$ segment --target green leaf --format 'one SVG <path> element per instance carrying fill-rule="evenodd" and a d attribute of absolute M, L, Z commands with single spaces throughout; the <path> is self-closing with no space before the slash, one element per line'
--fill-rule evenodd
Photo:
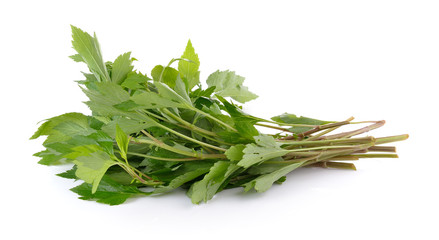
<path fill-rule="evenodd" d="M 68 56 L 76 62 L 84 62 L 84 61 L 81 55 L 79 54 L 75 54 L 70 56 Z"/>
<path fill-rule="evenodd" d="M 127 52 L 117 57 L 112 66 L 111 77 L 111 78 L 114 83 L 121 84 L 127 77 L 128 73 L 129 73 L 133 70 L 132 61 L 131 57 L 130 56 L 131 52 Z"/>
<path fill-rule="evenodd" d="M 178 72 L 177 70 L 171 67 L 164 67 L 160 65 L 158 65 L 154 67 L 151 72 L 151 75 L 154 81 L 161 82 L 162 82 L 168 85 L 169 87 L 174 88 L 176 80 L 177 80 Z"/>
<path fill-rule="evenodd" d="M 57 174 L 56 174 L 57 176 L 69 179 L 73 179 L 77 180 L 78 179 L 76 175 L 76 171 L 77 169 L 76 165 L 71 168 L 73 169 L 70 169 L 64 172 Z"/>
<path fill-rule="evenodd" d="M 121 155 L 123 159 L 127 160 L 127 155 L 129 142 L 129 138 L 127 134 L 121 129 L 119 125 L 116 125 L 116 142 L 120 150 Z"/>
<path fill-rule="evenodd" d="M 181 103 L 182 107 L 192 106 L 192 104 L 189 98 L 183 93 L 184 96 L 183 96 L 179 94 L 168 86 L 162 83 L 158 82 L 155 83 L 160 95 L 165 98 L 169 99 L 176 102 Z M 184 86 L 181 86 L 177 89 L 179 89 Z"/>
<path fill-rule="evenodd" d="M 151 80 L 151 79 L 139 72 L 140 73 L 135 72 L 132 72 L 128 73 L 126 78 L 121 85 L 123 87 L 125 87 L 134 90 L 142 88 L 146 88 L 146 85 L 149 80 Z"/>
<path fill-rule="evenodd" d="M 78 53 L 82 57 L 83 61 L 87 64 L 90 69 L 100 81 L 110 81 L 110 78 L 103 60 L 98 41 L 95 34 L 93 38 L 89 34 L 74 26 L 71 26 L 73 39 L 72 42 L 73 47 Z"/>
<path fill-rule="evenodd" d="M 62 122 L 54 127 L 53 129 L 55 129 L 64 134 L 72 137 L 78 135 L 88 135 L 93 133 L 97 130 L 91 128 L 89 125 L 81 124 L 81 122 L 65 121 L 67 122 Z"/>
<path fill-rule="evenodd" d="M 76 159 L 81 156 L 90 156 L 91 153 L 94 153 L 99 152 L 104 150 L 101 146 L 96 144 L 97 143 L 93 143 L 91 144 L 87 144 L 81 145 L 74 147 L 71 148 L 72 152 L 66 154 L 65 157 L 72 160 Z"/>
<path fill-rule="evenodd" d="M 89 139 L 93 139 L 103 150 L 109 154 L 113 154 L 114 153 L 113 148 L 113 138 L 112 138 L 106 133 L 100 130 L 88 136 Z"/>
<path fill-rule="evenodd" d="M 84 115 L 80 113 L 73 112 L 71 113 L 66 113 L 46 120 L 31 137 L 30 139 L 35 139 L 41 136 L 46 136 L 52 133 L 53 132 L 53 128 L 63 122 L 68 122 L 68 121 L 84 123 L 87 124 L 87 117 Z"/>
<path fill-rule="evenodd" d="M 167 108 L 170 107 L 184 107 L 184 105 L 180 102 L 174 99 L 163 96 L 153 92 L 142 92 L 144 93 L 137 94 L 131 97 L 131 100 L 142 108 L 147 109 Z"/>
<path fill-rule="evenodd" d="M 225 153 L 225 154 L 229 160 L 234 161 L 238 161 L 242 159 L 244 155 L 243 149 L 244 150 L 246 146 L 242 144 L 238 144 L 229 148 Z"/>
<path fill-rule="evenodd" d="M 177 76 L 176 84 L 174 89 L 176 93 L 184 99 L 187 103 L 191 103 L 191 100 L 188 94 L 187 88 L 185 82 L 179 77 L 181 76 Z"/>
<path fill-rule="evenodd" d="M 248 88 L 242 85 L 245 78 L 241 76 L 235 74 L 235 72 L 226 70 L 227 71 L 217 71 L 211 74 L 206 81 L 209 87 L 215 86 L 215 93 L 220 96 L 225 97 L 230 97 L 239 102 L 244 103 L 257 98 L 257 95 L 249 91 Z"/>
<path fill-rule="evenodd" d="M 206 202 L 212 198 L 218 191 L 223 184 L 235 171 L 239 169 L 239 166 L 230 162 L 222 161 L 218 161 L 211 167 L 209 173 L 206 174 L 203 179 L 193 184 L 188 192 L 188 196 L 192 199 L 192 203 L 197 204 L 202 201 Z"/>
<path fill-rule="evenodd" d="M 46 140 L 44 141 L 44 145 L 56 142 L 66 141 L 71 138 L 75 135 L 87 135 L 95 131 L 89 125 L 87 116 L 80 113 L 73 112 L 60 115 L 46 120 L 38 129 L 30 139 L 35 139 L 41 136 L 48 136 Z"/>
<path fill-rule="evenodd" d="M 101 128 L 104 124 L 104 122 L 96 118 L 96 116 L 87 116 L 89 124 L 91 128 L 96 130 L 100 130 Z"/>
<path fill-rule="evenodd" d="M 140 191 L 137 187 L 131 186 L 126 186 L 118 183 L 107 176 L 103 176 L 103 177 L 98 187 L 93 192 L 93 185 L 86 183 L 84 183 L 71 189 L 74 192 L 81 196 L 80 199 L 85 200 L 96 200 L 97 202 L 112 205 L 116 205 L 124 203 L 128 198 L 138 195 L 149 195 L 150 193 Z"/>
<path fill-rule="evenodd" d="M 237 107 L 236 106 L 231 104 L 222 97 L 221 96 L 217 96 L 218 99 L 222 102 L 224 106 L 226 111 L 229 113 L 232 118 L 233 119 L 235 128 L 238 130 L 239 134 L 248 139 L 252 139 L 253 141 L 253 137 L 259 135 L 259 131 L 254 127 L 254 124 L 261 120 L 260 119 L 244 113 Z"/>
<path fill-rule="evenodd" d="M 153 193 L 161 193 L 169 191 L 175 189 L 188 182 L 208 172 L 209 172 L 210 167 L 211 168 L 213 164 L 212 163 L 204 162 L 189 162 L 191 163 L 186 163 L 181 167 L 180 167 L 172 173 L 172 175 L 173 179 L 166 186 L 162 186 L 155 189 Z M 162 177 L 159 176 L 159 179 L 162 180 Z"/>
<path fill-rule="evenodd" d="M 180 60 L 178 64 L 178 70 L 182 76 L 182 78 L 186 79 L 188 84 L 188 89 L 190 90 L 199 83 L 199 76 L 200 72 L 198 71 L 200 64 L 199 57 L 198 59 L 198 54 L 196 54 L 194 49 L 190 40 L 189 40 L 187 44 L 186 48 L 181 58 L 189 60 L 191 61 L 188 61 Z"/>
<path fill-rule="evenodd" d="M 211 98 L 212 93 L 214 92 L 216 87 L 214 86 L 208 88 L 204 90 L 203 90 L 200 88 L 198 88 L 194 91 L 190 92 L 191 97 L 196 98 L 204 97 L 207 98 Z"/>
<path fill-rule="evenodd" d="M 65 163 L 65 159 L 64 155 L 52 149 L 48 148 L 46 150 L 35 153 L 33 156 L 39 157 L 42 159 L 37 163 L 44 165 L 57 165 Z"/>
<path fill-rule="evenodd" d="M 248 174 L 255 175 L 260 175 L 270 173 L 279 169 L 285 166 L 286 166 L 286 164 L 284 160 L 280 157 L 272 159 L 270 159 L 270 163 L 265 162 L 264 164 L 254 165 L 250 167 L 247 171 Z M 280 163 L 275 163 L 275 162 L 279 162 Z"/>
<path fill-rule="evenodd" d="M 133 112 L 126 111 L 116 108 L 115 105 L 119 104 L 126 101 L 130 99 L 129 93 L 123 89 L 120 85 L 112 82 L 97 82 L 96 85 L 96 90 L 84 89 L 83 90 L 90 100 L 90 101 L 85 102 L 94 113 L 99 115 L 108 117 L 115 116 L 123 116 L 128 117 L 134 119 L 142 119 L 137 113 Z"/>
<path fill-rule="evenodd" d="M 120 110 L 127 111 L 131 111 L 140 109 L 144 109 L 145 107 L 136 103 L 132 100 L 128 100 L 126 101 L 112 106 Z"/>
<path fill-rule="evenodd" d="M 33 155 L 42 158 L 38 163 L 45 165 L 57 165 L 66 163 L 70 162 L 75 159 L 79 156 L 84 156 L 89 154 L 89 153 L 103 150 L 110 154 L 113 154 L 113 140 L 103 132 L 99 130 L 87 136 L 81 135 L 75 135 L 67 140 L 63 141 L 58 141 L 48 142 L 44 144 L 46 150 Z"/>
<path fill-rule="evenodd" d="M 91 96 L 96 98 L 94 98 L 89 99 L 92 101 L 101 103 L 104 105 L 111 106 L 120 103 L 129 99 L 129 93 L 124 90 L 121 86 L 115 83 L 109 82 L 102 82 L 100 83 L 96 83 L 97 91 L 93 91 L 94 94 Z M 86 94 L 90 92 L 92 91 L 86 91 Z"/>
<path fill-rule="evenodd" d="M 295 116 L 297 115 L 285 113 L 284 114 L 277 116 L 271 118 L 273 121 L 282 123 L 295 124 L 319 125 L 327 124 L 332 122 L 334 121 L 325 121 L 304 117 L 303 116 L 299 117 Z M 298 134 L 312 129 L 312 127 L 291 127 L 289 130 L 293 132 Z"/>
<path fill-rule="evenodd" d="M 92 193 L 95 193 L 97 189 L 102 178 L 107 170 L 112 166 L 119 163 L 111 159 L 110 155 L 102 151 L 91 152 L 89 156 L 78 156 L 74 162 L 77 166 L 76 176 L 81 179 L 90 184 L 92 184 Z"/>
<path fill-rule="evenodd" d="M 95 82 L 99 82 L 99 78 L 98 80 L 95 75 L 90 73 L 86 73 L 82 72 L 86 79 L 85 80 L 81 80 L 77 81 L 79 83 L 77 84 L 82 84 L 88 89 L 92 89 L 96 90 Z"/>
<path fill-rule="evenodd" d="M 300 167 L 305 162 L 297 162 L 299 163 L 294 163 L 281 168 L 277 170 L 267 174 L 262 175 L 251 181 L 243 185 L 245 188 L 246 192 L 253 188 L 258 192 L 263 192 L 267 190 L 271 187 L 273 183 L 277 181 L 284 176 L 290 172 Z"/>
<path fill-rule="evenodd" d="M 130 119 L 122 117 L 120 118 L 116 118 L 104 126 L 102 127 L 102 131 L 113 137 L 117 136 L 116 135 L 116 125 L 119 125 L 122 130 L 127 134 L 137 133 L 146 128 L 153 126 L 153 122 L 147 122 Z"/>
<path fill-rule="evenodd" d="M 218 130 L 220 131 L 214 131 L 220 138 L 226 142 L 236 144 L 247 144 L 252 142 L 255 140 L 251 140 L 247 138 L 242 137 L 242 136 L 240 133 L 228 131 L 223 129 Z"/>
<path fill-rule="evenodd" d="M 247 145 L 243 151 L 244 155 L 242 159 L 237 164 L 242 167 L 247 168 L 253 165 L 258 164 L 264 161 L 278 157 L 282 156 L 289 152 L 289 151 L 281 148 L 279 143 L 276 143 L 273 137 L 266 135 L 262 135 L 254 137 L 256 144 L 252 143 Z"/>

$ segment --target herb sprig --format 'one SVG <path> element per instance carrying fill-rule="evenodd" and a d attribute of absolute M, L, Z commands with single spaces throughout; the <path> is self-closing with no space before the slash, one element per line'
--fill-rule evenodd
<path fill-rule="evenodd" d="M 213 72 L 206 80 L 207 88 L 203 89 L 200 83 L 199 58 L 190 41 L 181 57 L 172 59 L 167 65 L 158 65 L 153 68 L 150 77 L 134 69 L 132 64 L 135 60 L 128 51 L 111 62 L 104 62 L 97 38 L 72 25 L 73 48 L 78 53 L 70 57 L 75 61 L 85 63 L 91 72 L 84 74 L 85 80 L 79 81 L 80 87 L 89 99 L 86 103 L 92 112 L 91 117 L 80 113 L 68 113 L 48 119 L 40 126 L 31 139 L 47 136 L 43 144 L 45 150 L 34 154 L 42 159 L 38 163 L 45 165 L 74 164 L 72 169 L 57 175 L 61 177 L 84 181 L 80 185 L 71 189 L 83 199 L 114 205 L 124 203 L 129 197 L 164 193 L 180 187 L 188 189 L 187 194 L 195 204 L 208 201 L 217 193 L 228 188 L 243 187 L 245 191 L 254 190 L 261 192 L 268 190 L 273 184 L 285 181 L 285 175 L 299 167 L 318 167 L 356 170 L 354 164 L 347 162 L 364 158 L 396 158 L 395 147 L 378 145 L 404 140 L 409 136 L 403 135 L 376 138 L 371 136 L 359 137 L 357 136 L 382 126 L 385 121 L 352 122 L 353 118 L 342 121 L 324 121 L 286 113 L 269 119 L 264 119 L 247 114 L 235 102 L 243 104 L 258 97 L 243 85 L 244 78 L 229 70 Z M 345 125 L 361 123 L 370 125 L 352 131 L 330 134 L 335 130 Z M 265 134 L 257 130 L 256 126 L 278 130 L 277 134 Z"/>

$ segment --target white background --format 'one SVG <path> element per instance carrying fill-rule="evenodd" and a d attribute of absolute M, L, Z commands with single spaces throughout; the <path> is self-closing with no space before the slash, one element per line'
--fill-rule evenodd
<path fill-rule="evenodd" d="M 1 196 L 0 201 L 1 239 L 135 239 L 358 239 L 437 239 L 438 210 L 438 106 L 437 83 L 439 76 L 439 7 L 436 1 L 189 1 L 4 1 L 0 2 L 1 124 Z M 28 141 L 41 120 L 67 112 L 90 113 L 82 101 L 86 100 L 74 81 L 82 78 L 80 71 L 86 71 L 86 67 L 66 57 L 73 54 L 69 23 L 90 32 L 97 32 L 105 60 L 111 60 L 129 50 L 137 58 L 136 67 L 147 74 L 157 64 L 166 64 L 171 58 L 180 56 L 190 37 L 201 61 L 201 76 L 204 80 L 212 71 L 230 69 L 246 77 L 246 85 L 261 97 L 245 106 L 246 111 L 256 116 L 269 117 L 286 112 L 329 120 L 343 120 L 353 115 L 358 120 L 388 120 L 384 127 L 371 133 L 374 137 L 410 133 L 409 141 L 396 143 L 400 159 L 365 159 L 357 164 L 357 171 L 318 169 L 301 169 L 289 174 L 286 182 L 262 194 L 243 194 L 241 189 L 222 192 L 207 204 L 193 205 L 181 190 L 163 196 L 135 199 L 114 207 L 78 199 L 69 189 L 78 184 L 53 175 L 67 168 L 41 166 L 32 154 L 42 149 L 42 139 Z"/>

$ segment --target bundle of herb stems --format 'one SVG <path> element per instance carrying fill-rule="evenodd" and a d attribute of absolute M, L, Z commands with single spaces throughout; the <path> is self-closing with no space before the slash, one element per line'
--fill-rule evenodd
<path fill-rule="evenodd" d="M 187 190 L 187 194 L 195 204 L 209 200 L 217 193 L 227 188 L 243 187 L 246 192 L 253 189 L 260 193 L 268 190 L 273 184 L 285 181 L 285 175 L 299 167 L 318 167 L 356 170 L 354 164 L 346 161 L 353 161 L 363 158 L 396 158 L 395 147 L 380 145 L 407 139 L 408 135 L 401 135 L 386 137 L 359 136 L 384 125 L 384 121 L 353 122 L 352 117 L 344 121 L 324 121 L 286 113 L 267 120 L 244 113 L 235 102 L 244 103 L 258 97 L 243 85 L 244 78 L 231 71 L 216 71 L 206 79 L 207 86 L 204 90 L 199 81 L 199 59 L 190 41 L 181 57 L 172 59 L 167 66 L 158 65 L 153 68 L 150 77 L 133 69 L 131 53 L 127 52 L 116 58 L 114 62 L 104 62 L 96 35 L 92 36 L 76 27 L 72 26 L 73 47 L 78 53 L 70 57 L 77 62 L 84 62 L 88 67 L 91 73 L 84 73 L 85 79 L 77 82 L 89 99 L 86 103 L 92 112 L 91 116 L 78 113 L 68 113 L 48 119 L 41 125 L 31 139 L 47 136 L 43 144 L 45 150 L 34 154 L 42 159 L 38 163 L 45 165 L 72 164 L 72 169 L 57 175 L 63 177 L 83 181 L 83 183 L 71 189 L 83 199 L 114 205 L 121 204 L 131 197 L 164 193 L 180 187 Z M 331 133 L 344 125 L 362 125 L 358 129 L 339 133 Z M 276 134 L 263 134 L 256 127 L 275 130 Z"/>

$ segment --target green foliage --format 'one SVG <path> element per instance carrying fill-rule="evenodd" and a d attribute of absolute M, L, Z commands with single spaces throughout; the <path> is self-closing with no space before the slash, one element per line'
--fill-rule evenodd
<path fill-rule="evenodd" d="M 175 86 L 175 83 L 177 79 L 177 77 L 179 73 L 177 70 L 171 67 L 164 67 L 160 65 L 158 65 L 154 67 L 151 72 L 151 76 L 152 76 L 154 81 L 161 82 L 165 83 L 166 84 L 172 88 Z"/>
<path fill-rule="evenodd" d="M 102 55 L 98 41 L 95 34 L 93 37 L 87 33 L 76 27 L 71 26 L 72 32 L 72 38 L 73 38 L 72 42 L 73 48 L 77 51 L 78 55 L 73 55 L 76 56 L 71 58 L 76 61 L 80 61 L 79 55 L 82 57 L 82 61 L 86 63 L 91 71 L 96 77 L 100 81 L 110 81 L 110 77 L 107 71 L 106 65 L 105 65 L 103 60 Z"/>
<path fill-rule="evenodd" d="M 277 116 L 271 118 L 273 121 L 281 123 L 293 124 L 297 124 L 318 125 L 322 125 L 330 123 L 333 123 L 330 121 L 324 121 L 311 118 L 303 117 L 304 116 L 298 117 L 294 114 L 292 114 L 284 113 L 284 114 Z M 302 133 L 311 129 L 313 128 L 311 127 L 294 126 L 290 128 L 289 129 L 289 130 L 297 134 Z"/>
<path fill-rule="evenodd" d="M 288 173 L 296 169 L 302 165 L 303 165 L 303 162 L 297 162 L 299 163 L 294 163 L 281 168 L 266 174 L 264 174 L 249 182 L 245 184 L 244 183 L 245 191 L 248 191 L 253 188 L 258 192 L 264 192 L 268 190 L 272 185 L 275 182 Z"/>
<path fill-rule="evenodd" d="M 242 159 L 244 155 L 244 154 L 243 150 L 247 147 L 245 145 L 241 144 L 236 144 L 238 145 L 231 146 L 225 153 L 225 154 L 230 161 L 238 161 Z"/>
<path fill-rule="evenodd" d="M 236 106 L 226 101 L 223 97 L 219 96 L 216 97 L 223 103 L 225 111 L 230 115 L 234 123 L 234 127 L 236 128 L 242 137 L 249 139 L 253 139 L 253 137 L 259 135 L 259 131 L 255 128 L 254 124 L 262 120 L 259 118 L 254 117 L 243 112 Z"/>
<path fill-rule="evenodd" d="M 133 71 L 132 61 L 133 61 L 131 57 L 130 58 L 131 53 L 127 51 L 127 53 L 120 55 L 114 62 L 112 66 L 111 77 L 112 82 L 113 82 L 120 85 L 120 83 L 124 81 L 127 77 L 128 74 Z"/>
<path fill-rule="evenodd" d="M 264 161 L 272 159 L 278 157 L 280 157 L 288 153 L 289 151 L 280 147 L 282 145 L 279 143 L 277 143 L 273 137 L 265 135 L 262 135 L 254 137 L 256 143 L 247 144 L 243 151 L 244 154 L 242 158 L 237 164 L 242 167 L 247 168 L 253 165 L 261 163 Z"/>
<path fill-rule="evenodd" d="M 74 180 L 78 179 L 76 175 L 77 166 L 75 165 L 71 168 L 73 169 L 70 169 L 64 172 L 57 174 L 57 176 L 58 176 L 69 179 L 76 179 Z"/>
<path fill-rule="evenodd" d="M 93 185 L 86 183 L 82 183 L 82 184 L 71 189 L 74 192 L 81 196 L 80 199 L 87 200 L 95 200 L 100 203 L 103 203 L 111 205 L 116 205 L 124 203 L 128 198 L 140 195 L 149 195 L 149 193 L 143 192 L 134 186 L 125 186 L 118 183 L 107 176 L 104 176 L 101 181 L 99 185 L 94 192 L 92 191 Z"/>
<path fill-rule="evenodd" d="M 271 121 L 249 115 L 232 101 L 243 103 L 256 99 L 256 95 L 243 86 L 244 78 L 229 70 L 213 72 L 206 80 L 208 88 L 204 90 L 200 82 L 199 59 L 190 40 L 181 58 L 172 59 L 167 66 L 157 65 L 151 70 L 151 78 L 133 69 L 131 52 L 124 53 L 111 62 L 104 62 L 96 35 L 92 36 L 72 25 L 73 48 L 77 53 L 69 57 L 76 62 L 86 63 L 91 73 L 83 73 L 85 79 L 78 82 L 88 99 L 86 103 L 92 112 L 91 117 L 78 113 L 68 113 L 45 120 L 31 137 L 32 140 L 46 135 L 42 150 L 33 155 L 40 158 L 39 164 L 48 165 L 73 164 L 72 168 L 57 176 L 83 182 L 71 190 L 79 195 L 81 199 L 113 205 L 124 203 L 128 198 L 161 194 L 179 188 L 189 189 L 187 193 L 193 203 L 207 202 L 224 189 L 243 187 L 246 192 L 252 189 L 262 193 L 274 184 L 284 182 L 286 174 L 300 167 L 320 165 L 326 167 L 353 168 L 345 163 L 331 162 L 333 157 L 356 157 L 355 152 L 365 151 L 375 143 L 385 143 L 406 139 L 405 135 L 379 139 L 350 138 L 354 135 L 371 129 L 364 128 L 336 136 L 334 140 L 322 140 L 317 137 L 297 139 L 297 134 L 312 129 L 319 131 L 318 127 L 332 122 L 286 114 L 273 117 Z M 265 135 L 256 127 L 268 127 L 281 132 L 273 135 Z M 324 129 L 333 130 L 334 125 L 326 125 Z M 177 69 L 170 66 L 178 61 Z"/>
<path fill-rule="evenodd" d="M 143 88 L 146 89 L 147 83 L 147 82 L 151 80 L 151 79 L 139 72 L 131 72 L 129 73 L 128 73 L 126 78 L 121 85 L 123 87 L 128 88 L 132 90 L 143 89 Z"/>
<path fill-rule="evenodd" d="M 209 172 L 205 175 L 203 179 L 193 184 L 188 192 L 188 196 L 192 199 L 192 203 L 197 204 L 202 201 L 206 202 L 212 198 L 220 189 L 220 188 L 225 182 L 235 171 L 239 169 L 237 165 L 229 162 L 223 161 L 218 161 L 210 168 Z"/>
<path fill-rule="evenodd" d="M 57 129 L 63 129 L 63 124 L 65 129 L 69 125 L 76 126 L 76 130 L 80 132 L 85 128 L 87 128 L 88 124 L 88 120 L 86 116 L 80 113 L 67 113 L 56 117 L 51 118 L 45 121 L 31 137 L 30 139 L 35 139 L 41 136 L 48 136 L 45 142 L 46 143 L 54 142 L 70 138 L 68 133 L 61 132 Z"/>
<path fill-rule="evenodd" d="M 188 84 L 188 90 L 190 90 L 200 82 L 199 80 L 199 76 L 200 72 L 198 71 L 200 64 L 199 57 L 198 59 L 198 54 L 195 53 L 195 49 L 194 49 L 190 40 L 189 40 L 187 44 L 186 48 L 181 58 L 185 60 L 180 60 L 178 64 L 178 71 L 183 79 L 185 79 Z"/>
<path fill-rule="evenodd" d="M 206 81 L 209 87 L 215 87 L 215 94 L 224 97 L 230 97 L 239 102 L 244 103 L 252 100 L 257 98 L 257 95 L 249 91 L 248 88 L 242 85 L 244 81 L 244 77 L 235 74 L 235 72 L 226 70 L 227 71 L 220 71 L 218 70 L 210 75 Z"/>
<path fill-rule="evenodd" d="M 92 184 L 92 194 L 96 191 L 102 178 L 107 170 L 112 166 L 117 164 L 118 162 L 113 160 L 110 155 L 102 151 L 98 151 L 96 152 L 92 152 L 88 155 L 84 156 L 78 156 L 73 162 L 77 165 L 76 176 L 83 180 L 87 183 Z"/>
<path fill-rule="evenodd" d="M 120 125 L 116 125 L 116 135 L 115 139 L 120 151 L 121 157 L 126 160 L 127 160 L 127 155 L 129 142 L 129 138 L 126 133 L 124 133 L 122 129 L 118 126 Z"/>

